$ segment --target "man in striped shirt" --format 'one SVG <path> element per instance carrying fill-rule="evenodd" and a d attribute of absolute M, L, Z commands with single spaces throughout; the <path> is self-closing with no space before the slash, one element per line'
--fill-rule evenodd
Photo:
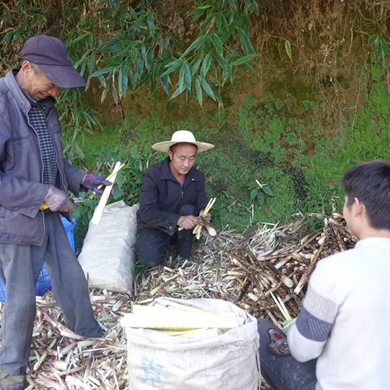
<path fill-rule="evenodd" d="M 354 248 L 328 257 L 319 261 L 311 277 L 301 311 L 296 320 L 290 327 L 286 338 L 281 331 L 266 320 L 259 320 L 261 370 L 264 377 L 273 389 L 328 390 L 388 390 L 390 385 L 390 356 L 389 352 L 390 344 L 389 328 L 390 324 L 390 311 L 389 307 L 390 295 L 389 283 L 390 273 L 390 162 L 376 160 L 360 164 L 352 168 L 346 173 L 341 182 L 345 195 L 343 213 L 351 234 L 360 239 Z"/>

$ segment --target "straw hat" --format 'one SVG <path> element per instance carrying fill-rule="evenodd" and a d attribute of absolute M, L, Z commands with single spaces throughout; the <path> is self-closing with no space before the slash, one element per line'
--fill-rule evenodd
<path fill-rule="evenodd" d="M 166 141 L 157 143 L 152 146 L 153 150 L 164 152 L 168 152 L 169 148 L 173 145 L 179 143 L 189 143 L 193 144 L 197 146 L 197 153 L 202 152 L 210 149 L 214 147 L 214 145 L 209 143 L 201 142 L 196 141 L 194 136 L 191 131 L 185 130 L 179 130 L 172 134 L 171 141 Z"/>

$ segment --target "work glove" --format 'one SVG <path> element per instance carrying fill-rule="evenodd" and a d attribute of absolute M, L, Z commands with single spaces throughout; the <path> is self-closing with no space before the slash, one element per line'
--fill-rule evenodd
<path fill-rule="evenodd" d="M 63 191 L 50 185 L 44 201 L 51 210 L 55 212 L 59 211 L 60 212 L 69 212 L 74 210 L 74 204 L 69 196 Z"/>
<path fill-rule="evenodd" d="M 84 177 L 82 183 L 83 186 L 94 191 L 99 195 L 103 194 L 104 189 L 103 187 L 99 188 L 97 187 L 101 185 L 104 186 L 111 186 L 112 182 L 106 181 L 104 177 L 88 173 Z M 115 190 L 113 186 L 110 193 L 112 195 L 113 195 Z"/>

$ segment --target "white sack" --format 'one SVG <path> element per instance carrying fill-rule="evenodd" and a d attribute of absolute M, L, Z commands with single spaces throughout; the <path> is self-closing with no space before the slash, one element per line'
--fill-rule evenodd
<path fill-rule="evenodd" d="M 105 206 L 100 224 L 89 223 L 88 231 L 83 244 L 82 250 L 78 258 L 81 265 L 88 280 L 88 287 L 106 289 L 110 291 L 131 293 L 133 280 L 132 273 L 132 268 L 135 262 L 135 256 L 133 247 L 136 241 L 136 215 L 139 205 L 127 206 L 122 200 Z"/>
<path fill-rule="evenodd" d="M 173 336 L 160 331 L 146 329 L 126 328 L 128 351 L 128 365 L 129 389 L 140 390 L 154 390 L 158 389 L 173 390 L 256 390 L 260 388 L 260 370 L 258 358 L 259 338 L 256 319 L 235 305 L 226 301 L 214 299 L 187 299 L 157 298 L 151 305 L 164 305 L 171 300 L 213 312 L 234 312 L 244 319 L 244 324 L 216 337 L 208 338 L 193 338 Z"/>

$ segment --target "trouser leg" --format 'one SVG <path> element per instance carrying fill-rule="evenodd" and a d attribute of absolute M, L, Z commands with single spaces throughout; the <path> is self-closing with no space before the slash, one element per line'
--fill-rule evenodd
<path fill-rule="evenodd" d="M 143 228 L 137 230 L 137 240 L 135 249 L 137 257 L 140 263 L 148 267 L 152 267 L 158 264 L 163 261 L 167 248 L 171 240 L 171 236 L 168 234 L 158 229 L 150 228 Z"/>
<path fill-rule="evenodd" d="M 45 265 L 50 276 L 53 292 L 53 296 L 60 307 L 67 321 L 70 328 L 76 333 L 88 337 L 102 337 L 103 331 L 95 319 L 91 303 L 87 284 L 83 270 L 70 246 L 65 229 L 58 214 L 48 214 L 45 219 L 46 229 L 48 236 L 48 244 L 45 259 Z"/>
<path fill-rule="evenodd" d="M 183 229 L 183 230 L 177 232 L 178 255 L 184 259 L 188 259 L 191 255 L 192 248 L 194 235 L 193 234 L 192 229 L 187 230 Z M 179 211 L 179 215 L 183 216 L 192 215 L 197 216 L 198 212 L 195 206 L 187 204 L 181 207 Z"/>
<path fill-rule="evenodd" d="M 0 244 L 0 274 L 5 286 L 5 303 L 2 315 L 2 345 L 0 349 L 0 366 L 3 371 L 10 375 L 17 375 L 24 374 L 24 368 L 28 362 L 31 345 L 33 327 L 36 313 L 36 309 L 34 285 L 38 277 L 43 261 L 43 253 L 41 257 L 34 257 L 32 251 L 32 246 L 24 245 Z"/>
<path fill-rule="evenodd" d="M 287 341 L 279 338 L 278 334 L 284 336 L 284 333 L 270 322 L 264 319 L 258 319 L 258 330 L 260 338 L 260 345 L 259 350 L 261 369 L 261 373 L 263 377 L 274 390 L 314 390 L 317 381 L 315 372 L 316 366 L 316 360 L 312 360 L 301 364 L 290 355 L 284 356 L 277 356 L 286 352 Z M 272 330 L 277 332 L 277 335 L 272 336 Z"/>

